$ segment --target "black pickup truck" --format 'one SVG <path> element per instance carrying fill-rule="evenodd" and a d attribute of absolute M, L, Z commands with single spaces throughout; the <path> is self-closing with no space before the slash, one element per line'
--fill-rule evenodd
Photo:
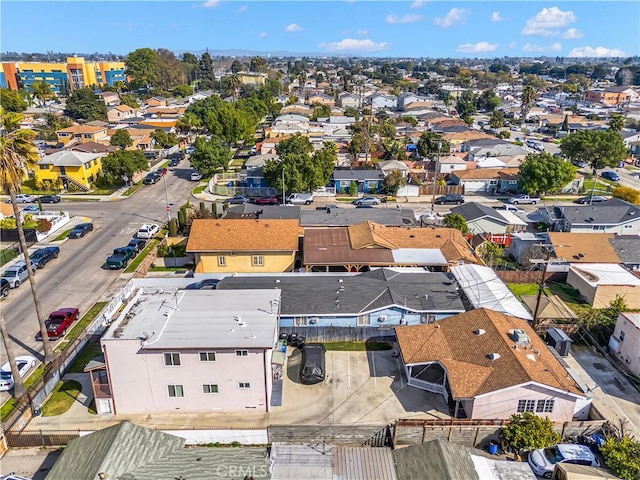
<path fill-rule="evenodd" d="M 110 269 L 118 269 L 125 268 L 130 260 L 135 256 L 136 252 L 134 247 L 126 246 L 128 247 L 121 247 L 114 249 L 113 253 L 107 258 L 106 263 L 106 267 Z"/>
<path fill-rule="evenodd" d="M 38 249 L 30 255 L 30 258 L 33 266 L 39 269 L 43 268 L 50 260 L 57 258 L 60 252 L 59 247 L 55 246 L 51 246 Z"/>

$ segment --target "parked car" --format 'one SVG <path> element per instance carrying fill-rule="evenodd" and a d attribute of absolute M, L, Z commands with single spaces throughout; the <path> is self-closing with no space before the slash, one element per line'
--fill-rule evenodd
<path fill-rule="evenodd" d="M 127 246 L 132 247 L 134 248 L 136 252 L 140 252 L 146 246 L 147 242 L 146 240 L 135 238 L 137 239 L 132 239 Z"/>
<path fill-rule="evenodd" d="M 608 198 L 603 196 L 597 196 L 593 195 L 595 196 L 589 196 L 581 197 L 576 200 L 576 203 L 580 204 L 599 203 L 604 202 L 608 200 Z"/>
<path fill-rule="evenodd" d="M 160 180 L 161 176 L 157 173 L 155 172 L 151 172 L 145 176 L 144 181 L 143 179 L 143 184 L 147 185 L 151 185 L 156 183 Z"/>
<path fill-rule="evenodd" d="M 118 269 L 125 268 L 130 260 L 135 257 L 136 251 L 133 247 L 128 246 L 124 247 L 119 247 L 115 249 L 111 255 L 107 257 L 106 262 L 106 267 L 110 269 Z"/>
<path fill-rule="evenodd" d="M 38 212 L 40 211 L 40 207 L 37 205 L 26 205 L 28 206 L 24 206 L 21 210 L 23 212 Z"/>
<path fill-rule="evenodd" d="M 39 197 L 39 199 L 41 203 L 58 203 L 61 201 L 61 197 L 58 195 L 44 195 Z"/>
<path fill-rule="evenodd" d="M 2 278 L 8 281 L 11 288 L 18 288 L 22 282 L 27 281 L 28 275 L 26 264 L 22 261 L 23 262 L 18 262 L 11 266 L 6 269 L 2 274 Z"/>
<path fill-rule="evenodd" d="M 539 197 L 526 195 L 516 195 L 508 198 L 508 204 L 530 204 L 534 205 L 542 200 Z"/>
<path fill-rule="evenodd" d="M 358 206 L 365 205 L 378 205 L 382 203 L 381 199 L 378 198 L 374 196 L 366 196 L 364 197 L 358 198 L 352 202 L 354 204 Z"/>
<path fill-rule="evenodd" d="M 528 464 L 536 475 L 550 479 L 556 463 L 569 463 L 597 467 L 599 466 L 599 462 L 589 448 L 583 445 L 573 444 L 558 444 L 546 448 L 535 450 L 529 453 L 528 458 Z"/>
<path fill-rule="evenodd" d="M 193 289 L 200 290 L 204 289 L 205 290 L 211 290 L 216 289 L 217 285 L 220 280 L 218 279 L 203 279 L 203 280 L 187 285 L 186 289 L 193 290 Z"/>
<path fill-rule="evenodd" d="M 601 174 L 602 177 L 611 181 L 618 182 L 620 179 L 619 175 L 612 171 L 603 171 Z"/>
<path fill-rule="evenodd" d="M 260 196 L 260 197 L 255 198 L 254 203 L 260 205 L 277 205 L 279 202 L 278 198 L 274 196 Z"/>
<path fill-rule="evenodd" d="M 186 154 L 191 154 L 195 152 L 195 147 L 191 147 L 193 146 L 186 148 Z"/>
<path fill-rule="evenodd" d="M 178 166 L 179 162 L 180 161 L 176 158 L 174 158 L 170 160 L 168 166 L 170 167 L 174 167 Z"/>
<path fill-rule="evenodd" d="M 16 203 L 20 204 L 23 203 L 33 203 L 37 201 L 36 197 L 31 195 L 23 194 L 17 194 L 16 197 Z M 8 199 L 6 203 L 12 204 L 10 203 L 12 203 L 11 199 Z"/>
<path fill-rule="evenodd" d="M 163 167 L 161 167 L 156 170 L 156 173 L 160 175 L 160 176 L 164 176 L 168 172 L 167 168 Z"/>
<path fill-rule="evenodd" d="M 228 204 L 243 204 L 251 202 L 249 201 L 251 200 L 247 197 L 242 195 L 237 195 L 235 196 L 227 199 L 224 201 Z"/>
<path fill-rule="evenodd" d="M 58 246 L 51 246 L 38 249 L 30 255 L 30 258 L 34 267 L 40 269 L 44 267 L 49 261 L 58 257 L 60 250 Z"/>
<path fill-rule="evenodd" d="M 185 154 L 183 152 L 177 151 L 179 152 L 175 152 L 169 155 L 167 158 L 171 160 L 177 160 L 178 162 L 183 159 L 185 158 Z"/>
<path fill-rule="evenodd" d="M 141 239 L 150 239 L 154 237 L 159 231 L 159 226 L 156 224 L 143 224 L 139 229 L 136 234 L 136 238 Z"/>
<path fill-rule="evenodd" d="M 157 151 L 146 151 L 145 150 L 144 155 L 147 159 L 152 160 L 157 158 L 159 154 Z"/>
<path fill-rule="evenodd" d="M 293 193 L 286 197 L 286 204 L 300 205 L 304 204 L 305 205 L 309 205 L 313 202 L 314 198 L 314 193 Z"/>
<path fill-rule="evenodd" d="M 553 138 L 551 137 L 544 137 L 542 140 L 542 141 L 547 143 L 551 143 L 553 142 Z"/>
<path fill-rule="evenodd" d="M 191 173 L 190 178 L 191 181 L 198 181 L 202 180 L 203 176 L 202 173 L 195 171 Z"/>
<path fill-rule="evenodd" d="M 581 168 L 587 167 L 588 163 L 582 160 L 572 160 L 571 162 L 573 165 L 578 167 Z"/>
<path fill-rule="evenodd" d="M 4 298 L 8 296 L 11 287 L 9 282 L 8 280 L 4 278 L 0 278 L 0 295 Z"/>
<path fill-rule="evenodd" d="M 9 362 L 6 362 L 0 369 L 0 391 L 8 391 L 14 388 L 14 380 Z M 22 379 L 29 370 L 35 366 L 36 360 L 33 356 L 27 355 L 14 357 L 16 362 L 19 375 Z"/>
<path fill-rule="evenodd" d="M 93 223 L 81 223 L 72 228 L 67 238 L 73 239 L 80 238 L 85 236 L 87 232 L 93 231 Z"/>
<path fill-rule="evenodd" d="M 325 357 L 326 349 L 321 343 L 307 343 L 302 346 L 302 355 L 300 375 L 301 375 L 301 382 L 308 385 L 320 383 L 325 379 Z"/>
<path fill-rule="evenodd" d="M 73 322 L 79 318 L 79 310 L 76 308 L 70 307 L 68 308 L 63 308 L 50 313 L 48 318 L 45 322 L 48 336 L 50 340 L 56 340 L 64 336 Z M 38 341 L 42 341 L 42 335 L 39 331 L 34 338 Z"/>
<path fill-rule="evenodd" d="M 514 213 L 522 213 L 526 212 L 524 210 L 513 205 L 507 204 L 502 204 L 504 205 L 493 207 L 493 208 L 497 210 L 506 211 Z"/>
<path fill-rule="evenodd" d="M 439 197 L 434 200 L 437 205 L 452 204 L 460 205 L 460 204 L 464 203 L 464 196 L 460 194 L 447 194 Z"/>

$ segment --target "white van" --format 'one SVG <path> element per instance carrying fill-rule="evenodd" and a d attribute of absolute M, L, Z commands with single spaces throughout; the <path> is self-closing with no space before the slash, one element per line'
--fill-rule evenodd
<path fill-rule="evenodd" d="M 314 198 L 314 193 L 291 193 L 286 199 L 286 204 L 301 205 L 309 205 L 313 202 Z"/>

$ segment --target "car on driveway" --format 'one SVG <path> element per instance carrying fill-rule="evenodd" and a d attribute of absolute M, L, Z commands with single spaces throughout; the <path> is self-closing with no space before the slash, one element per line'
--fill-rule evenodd
<path fill-rule="evenodd" d="M 87 232 L 93 231 L 93 223 L 81 223 L 72 228 L 67 238 L 74 239 L 80 238 L 85 236 Z"/>
<path fill-rule="evenodd" d="M 556 463 L 568 463 L 596 467 L 600 466 L 599 462 L 592 452 L 587 446 L 576 444 L 558 444 L 549 447 L 535 450 L 529 453 L 527 461 L 534 473 L 539 476 L 546 478 L 551 478 Z"/>
<path fill-rule="evenodd" d="M 0 296 L 4 298 L 8 296 L 9 294 L 10 288 L 11 288 L 8 280 L 4 278 L 0 278 Z"/>
<path fill-rule="evenodd" d="M 39 197 L 40 202 L 43 203 L 58 203 L 61 201 L 61 197 L 58 195 L 44 195 Z"/>
<path fill-rule="evenodd" d="M 459 205 L 465 202 L 463 195 L 459 194 L 447 194 L 436 198 L 435 200 L 435 204 L 439 205 L 452 204 Z"/>
<path fill-rule="evenodd" d="M 202 173 L 195 171 L 191 173 L 190 178 L 191 181 L 201 181 L 203 177 Z"/>
<path fill-rule="evenodd" d="M 57 258 L 60 252 L 59 247 L 55 246 L 51 246 L 38 249 L 30 255 L 30 258 L 34 267 L 40 269 L 44 267 L 50 260 Z"/>
<path fill-rule="evenodd" d="M 14 388 L 14 380 L 9 362 L 6 362 L 0 369 L 0 391 L 8 391 Z M 18 371 L 21 378 L 25 376 L 28 371 L 36 365 L 36 360 L 33 356 L 27 355 L 23 355 L 15 357 Z"/>
<path fill-rule="evenodd" d="M 28 279 L 28 274 L 26 264 L 22 261 L 16 263 L 8 268 L 3 272 L 1 277 L 8 281 L 11 288 L 18 288 L 20 285 L 22 283 Z"/>
<path fill-rule="evenodd" d="M 127 246 L 134 248 L 136 252 L 140 252 L 146 246 L 147 242 L 146 240 L 135 238 L 137 239 L 132 239 Z"/>
<path fill-rule="evenodd" d="M 239 195 L 232 197 L 225 200 L 226 204 L 243 204 L 251 202 L 249 201 L 251 200 L 247 197 L 242 195 Z"/>
<path fill-rule="evenodd" d="M 302 354 L 300 376 L 301 383 L 309 385 L 320 383 L 325 379 L 325 358 L 326 348 L 320 343 L 307 343 L 302 346 Z"/>
<path fill-rule="evenodd" d="M 352 203 L 358 206 L 363 205 L 378 205 L 382 203 L 381 199 L 377 197 L 373 196 L 366 196 L 359 198 L 355 199 Z"/>
<path fill-rule="evenodd" d="M 20 204 L 23 203 L 33 203 L 37 201 L 37 199 L 35 196 L 24 194 L 17 194 L 16 197 L 16 203 Z M 12 203 L 11 199 L 8 199 L 6 203 L 12 204 L 10 203 Z"/>
<path fill-rule="evenodd" d="M 621 179 L 620 178 L 618 174 L 612 171 L 603 171 L 601 174 L 602 177 L 611 181 L 617 182 Z"/>
<path fill-rule="evenodd" d="M 50 313 L 48 318 L 45 322 L 48 336 L 50 340 L 56 340 L 64 336 L 73 322 L 79 318 L 79 310 L 76 308 L 70 307 L 68 308 L 63 308 Z M 35 337 L 36 341 L 41 341 L 42 337 L 41 332 L 38 332 Z"/>
<path fill-rule="evenodd" d="M 589 196 L 581 197 L 576 200 L 576 203 L 581 204 L 597 203 L 601 203 L 607 201 L 608 199 L 607 197 L 601 196 L 597 196 L 593 195 L 595 196 Z"/>
<path fill-rule="evenodd" d="M 143 224 L 139 229 L 136 234 L 136 238 L 141 239 L 150 239 L 154 237 L 159 231 L 159 226 L 156 224 Z"/>
<path fill-rule="evenodd" d="M 278 198 L 274 196 L 260 196 L 260 197 L 255 198 L 254 203 L 260 205 L 277 205 L 279 202 Z"/>

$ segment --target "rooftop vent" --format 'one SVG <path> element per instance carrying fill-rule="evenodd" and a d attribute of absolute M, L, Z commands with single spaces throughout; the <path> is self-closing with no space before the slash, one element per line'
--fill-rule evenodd
<path fill-rule="evenodd" d="M 486 356 L 491 360 L 494 361 L 500 358 L 502 356 L 498 353 L 492 353 Z"/>
<path fill-rule="evenodd" d="M 476 331 L 475 329 L 473 333 L 478 336 L 485 334 L 487 332 L 483 329 L 477 329 Z"/>
<path fill-rule="evenodd" d="M 525 345 L 530 343 L 530 340 L 527 334 L 524 330 L 520 329 L 515 329 L 513 332 L 513 340 L 518 344 L 525 344 Z"/>

